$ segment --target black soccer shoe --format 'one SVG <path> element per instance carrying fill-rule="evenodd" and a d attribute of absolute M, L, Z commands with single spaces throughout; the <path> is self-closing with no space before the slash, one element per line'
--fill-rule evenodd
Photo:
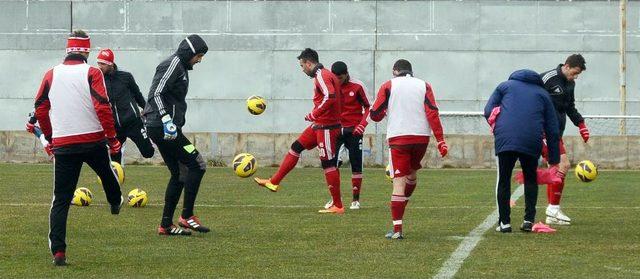
<path fill-rule="evenodd" d="M 115 205 L 111 204 L 110 206 L 111 214 L 116 215 L 118 215 L 122 206 L 124 199 L 121 195 L 121 199 L 119 204 Z"/>
<path fill-rule="evenodd" d="M 521 227 L 520 228 L 521 231 L 526 232 L 532 232 L 533 228 L 533 223 L 530 221 L 524 221 Z"/>
<path fill-rule="evenodd" d="M 67 264 L 66 259 L 65 252 L 59 251 L 55 253 L 53 259 L 53 264 L 56 266 L 66 266 Z"/>

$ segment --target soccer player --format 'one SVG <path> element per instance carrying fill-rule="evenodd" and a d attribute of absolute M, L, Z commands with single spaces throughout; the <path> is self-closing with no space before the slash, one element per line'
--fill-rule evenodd
<path fill-rule="evenodd" d="M 511 176 L 516 163 L 519 159 L 524 175 L 525 210 L 524 221 L 520 229 L 526 232 L 531 232 L 535 218 L 538 190 L 536 169 L 541 152 L 542 136 L 544 132 L 550 145 L 549 152 L 549 162 L 552 166 L 551 171 L 559 177 L 563 177 L 564 173 L 557 172 L 557 165 L 559 161 L 558 134 L 558 125 L 551 100 L 542 86 L 542 81 L 536 72 L 529 70 L 518 70 L 511 74 L 508 81 L 503 82 L 496 88 L 485 106 L 484 115 L 490 125 L 495 137 L 495 152 L 497 156 L 497 164 L 498 180 L 496 184 L 496 196 L 499 214 L 499 224 L 495 231 L 506 233 L 511 232 L 510 212 Z"/>
<path fill-rule="evenodd" d="M 335 159 L 339 160 L 344 145 L 348 151 L 352 174 L 352 191 L 353 197 L 350 209 L 360 209 L 360 204 L 359 199 L 363 176 L 362 175 L 362 144 L 363 134 L 368 123 L 367 121 L 370 105 L 367 97 L 365 85 L 360 81 L 351 77 L 348 71 L 347 65 L 341 61 L 337 61 L 332 65 L 331 70 L 337 77 L 341 84 L 340 92 L 341 98 L 341 135 L 338 139 L 337 145 L 338 155 Z M 330 201 L 324 207 L 328 209 L 334 204 Z"/>
<path fill-rule="evenodd" d="M 385 237 L 389 239 L 403 239 L 402 227 L 405 208 L 417 184 L 417 172 L 421 167 L 421 161 L 425 154 L 431 135 L 435 137 L 440 155 L 444 157 L 448 152 L 448 147 L 445 141 L 437 105 L 431 85 L 423 80 L 413 77 L 412 66 L 408 60 L 400 59 L 393 64 L 393 79 L 387 81 L 381 85 L 370 113 L 371 120 L 378 122 L 387 116 L 387 136 L 390 152 L 390 159 L 391 175 L 393 179 L 393 190 L 390 204 L 393 228 Z"/>
<path fill-rule="evenodd" d="M 340 175 L 334 160 L 337 140 L 340 133 L 340 82 L 334 74 L 319 63 L 318 53 L 314 49 L 306 48 L 297 58 L 303 72 L 313 79 L 314 87 L 314 95 L 313 99 L 314 109 L 305 116 L 305 120 L 311 123 L 293 143 L 290 150 L 285 156 L 277 172 L 268 179 L 254 178 L 255 182 L 273 192 L 278 191 L 280 182 L 296 165 L 302 151 L 318 147 L 321 164 L 324 170 L 326 182 L 331 195 L 333 205 L 327 209 L 320 210 L 318 213 L 343 214 L 344 210 L 340 194 Z"/>
<path fill-rule="evenodd" d="M 83 30 L 75 30 L 67 40 L 66 55 L 64 62 L 48 70 L 45 74 L 35 99 L 35 116 L 45 137 L 49 143 L 47 147 L 52 148 L 54 156 L 54 184 L 53 197 L 49 220 L 50 228 L 48 237 L 50 249 L 53 254 L 53 263 L 58 266 L 66 265 L 66 225 L 70 205 L 83 163 L 87 163 L 100 177 L 112 214 L 119 214 L 123 199 L 117 177 L 111 167 L 109 153 L 114 154 L 120 150 L 120 144 L 116 137 L 111 109 L 106 91 L 102 72 L 96 67 L 86 64 L 90 49 L 90 38 Z"/>
<path fill-rule="evenodd" d="M 560 145 L 560 157 L 559 170 L 566 174 L 570 167 L 570 164 L 562 138 L 565 129 L 567 116 L 579 129 L 580 134 L 586 144 L 589 139 L 589 131 L 585 123 L 584 119 L 575 107 L 575 99 L 574 95 L 575 81 L 582 72 L 586 70 L 586 63 L 584 57 L 579 54 L 572 54 L 566 60 L 564 64 L 560 64 L 554 69 L 540 74 L 546 90 L 551 97 L 557 116 L 559 125 Z M 548 206 L 546 209 L 546 224 L 570 225 L 571 219 L 560 208 L 560 202 L 564 186 L 564 180 L 561 182 L 547 185 L 547 190 Z"/>
<path fill-rule="evenodd" d="M 98 54 L 97 60 L 98 66 L 104 75 L 106 88 L 112 108 L 117 137 L 122 146 L 121 151 L 112 156 L 112 160 L 118 162 L 124 167 L 124 160 L 122 155 L 127 138 L 130 138 L 136 145 L 144 158 L 151 158 L 155 152 L 144 126 L 138 106 L 145 108 L 146 103 L 142 94 L 131 73 L 119 69 L 115 63 L 114 52 L 110 49 L 102 49 Z"/>
<path fill-rule="evenodd" d="M 158 235 L 191 235 L 191 230 L 204 233 L 210 232 L 209 228 L 204 226 L 194 214 L 194 204 L 201 182 L 206 170 L 206 163 L 196 148 L 183 134 L 182 128 L 185 124 L 185 117 L 187 106 L 185 98 L 188 91 L 189 81 L 188 70 L 192 70 L 194 65 L 201 62 L 208 49 L 206 42 L 199 36 L 194 34 L 187 37 L 181 41 L 177 51 L 158 65 L 150 89 L 147 103 L 143 112 L 147 129 L 149 136 L 156 145 L 171 175 L 165 194 L 165 202 L 161 222 L 158 228 Z M 172 223 L 175 209 L 184 188 L 184 203 L 183 210 L 179 218 L 179 228 Z"/>

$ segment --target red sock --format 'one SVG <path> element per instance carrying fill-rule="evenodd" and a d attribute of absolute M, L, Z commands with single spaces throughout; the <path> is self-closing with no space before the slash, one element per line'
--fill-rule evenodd
<path fill-rule="evenodd" d="M 362 174 L 360 173 L 353 173 L 352 176 L 352 187 L 353 199 L 354 201 L 358 201 L 362 182 Z"/>
<path fill-rule="evenodd" d="M 549 204 L 554 205 L 559 205 L 561 199 L 562 193 L 564 186 L 564 180 L 563 182 L 556 184 L 548 184 L 547 187 L 547 195 Z"/>
<path fill-rule="evenodd" d="M 330 193 L 333 201 L 333 205 L 341 209 L 343 206 L 341 199 L 340 186 L 340 174 L 338 169 L 334 167 L 330 167 L 332 168 L 325 169 L 325 177 L 328 187 Z"/>
<path fill-rule="evenodd" d="M 405 196 L 407 199 L 411 196 L 415 189 L 417 184 L 416 180 L 410 180 L 408 178 L 405 184 Z"/>
<path fill-rule="evenodd" d="M 281 181 L 296 165 L 299 159 L 300 154 L 293 151 L 294 150 L 290 150 L 285 156 L 277 171 L 270 179 L 272 184 L 279 185 Z"/>
<path fill-rule="evenodd" d="M 391 198 L 391 212 L 394 232 L 402 232 L 402 221 L 407 201 L 406 197 L 402 195 L 397 195 L 393 194 Z"/>

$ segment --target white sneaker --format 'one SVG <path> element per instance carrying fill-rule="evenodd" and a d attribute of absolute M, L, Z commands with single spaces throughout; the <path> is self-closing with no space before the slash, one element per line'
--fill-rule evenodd
<path fill-rule="evenodd" d="M 333 200 L 331 200 L 325 204 L 324 207 L 326 209 L 328 209 L 332 207 L 333 205 Z"/>
<path fill-rule="evenodd" d="M 570 225 L 571 220 L 568 216 L 563 213 L 558 205 L 549 205 L 546 209 L 545 214 L 546 212 L 547 217 L 546 222 L 547 224 L 566 225 Z"/>
<path fill-rule="evenodd" d="M 359 201 L 353 201 L 351 204 L 350 208 L 351 210 L 355 210 L 360 209 L 360 205 Z"/>

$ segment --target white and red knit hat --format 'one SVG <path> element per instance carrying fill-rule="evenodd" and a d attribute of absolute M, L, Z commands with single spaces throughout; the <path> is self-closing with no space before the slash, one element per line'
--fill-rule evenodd
<path fill-rule="evenodd" d="M 99 51 L 101 52 L 98 53 L 97 60 L 98 63 L 103 63 L 109 65 L 113 65 L 114 63 L 114 59 L 115 59 L 113 51 L 110 49 L 106 48 Z"/>
<path fill-rule="evenodd" d="M 91 46 L 89 37 L 84 38 L 82 37 L 69 37 L 67 41 L 67 45 L 66 50 L 67 53 L 72 52 L 89 52 Z"/>

